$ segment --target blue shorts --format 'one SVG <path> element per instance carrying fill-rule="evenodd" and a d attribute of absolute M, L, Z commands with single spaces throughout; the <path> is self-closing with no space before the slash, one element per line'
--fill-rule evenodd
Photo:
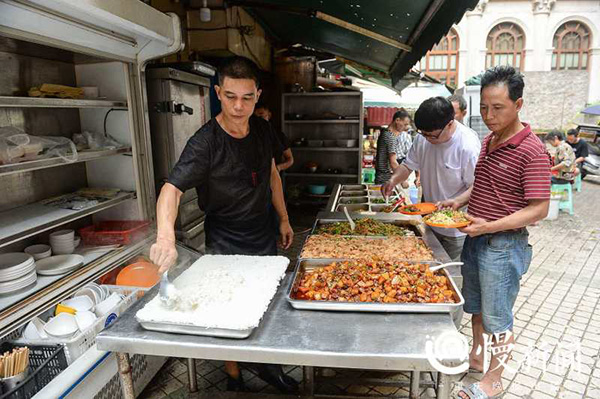
<path fill-rule="evenodd" d="M 462 292 L 465 299 L 464 312 L 472 314 L 482 314 L 484 331 L 489 334 L 493 334 L 505 332 L 513 329 L 513 314 L 512 310 L 520 288 L 520 279 L 528 270 L 532 257 L 532 248 L 528 243 L 528 234 L 525 228 L 515 232 L 504 232 L 466 238 L 461 257 L 464 264 L 461 268 L 463 279 L 463 287 Z"/>

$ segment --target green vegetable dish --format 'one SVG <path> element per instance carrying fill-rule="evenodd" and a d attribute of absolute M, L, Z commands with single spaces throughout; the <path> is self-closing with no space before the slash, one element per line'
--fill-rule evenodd
<path fill-rule="evenodd" d="M 407 229 L 393 224 L 380 222 L 373 219 L 367 218 L 356 220 L 356 227 L 354 231 L 352 231 L 349 222 L 340 222 L 324 224 L 318 227 L 315 234 L 343 235 L 368 236 L 414 236 L 414 233 Z"/>

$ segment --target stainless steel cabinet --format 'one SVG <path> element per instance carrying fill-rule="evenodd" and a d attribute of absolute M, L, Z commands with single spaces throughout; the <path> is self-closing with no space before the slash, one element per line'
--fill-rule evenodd
<path fill-rule="evenodd" d="M 168 67 L 163 67 L 148 70 L 146 75 L 147 81 L 148 103 L 152 141 L 154 170 L 157 192 L 159 192 L 180 156 L 187 142 L 210 118 L 210 102 L 209 98 L 210 82 L 206 77 Z M 202 250 L 204 238 L 203 233 L 204 213 L 199 210 L 197 203 L 197 195 L 194 188 L 185 192 L 181 201 L 176 227 L 177 238 L 187 245 L 198 250 Z"/>

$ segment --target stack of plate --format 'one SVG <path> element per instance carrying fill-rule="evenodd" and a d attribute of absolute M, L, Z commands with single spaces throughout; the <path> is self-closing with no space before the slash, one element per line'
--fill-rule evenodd
<path fill-rule="evenodd" d="M 19 290 L 28 286 L 36 282 L 37 278 L 36 270 L 36 265 L 34 259 L 31 255 L 24 253 L 8 253 L 0 255 L 0 294 L 4 294 Z"/>
<path fill-rule="evenodd" d="M 77 269 L 83 265 L 84 261 L 84 257 L 80 255 L 73 254 L 69 255 L 57 255 L 42 259 L 36 262 L 37 273 L 40 275 L 50 276 L 55 275 L 65 274 Z"/>
<path fill-rule="evenodd" d="M 74 230 L 69 229 L 67 230 L 61 230 L 51 233 L 49 238 L 50 244 L 52 248 L 52 253 L 58 255 L 65 254 L 69 254 L 73 253 L 75 247 L 74 236 Z"/>

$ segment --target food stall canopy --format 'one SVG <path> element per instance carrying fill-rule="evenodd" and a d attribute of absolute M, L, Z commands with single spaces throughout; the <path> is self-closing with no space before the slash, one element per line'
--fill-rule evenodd
<path fill-rule="evenodd" d="M 600 105 L 596 105 L 588 107 L 581 112 L 584 114 L 592 115 L 596 115 L 600 116 Z"/>
<path fill-rule="evenodd" d="M 300 44 L 333 54 L 369 67 L 382 72 L 391 79 L 394 88 L 398 87 L 413 65 L 446 34 L 454 23 L 458 23 L 466 11 L 475 7 L 479 0 L 431 0 L 427 1 L 393 0 L 304 0 L 299 7 L 299 2 L 290 0 L 234 0 L 226 4 L 243 6 L 265 29 L 281 45 L 290 45 Z"/>

